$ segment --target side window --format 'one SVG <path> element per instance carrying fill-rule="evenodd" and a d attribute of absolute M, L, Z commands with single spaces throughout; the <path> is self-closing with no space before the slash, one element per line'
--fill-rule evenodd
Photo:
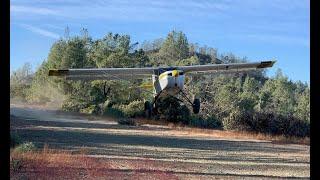
<path fill-rule="evenodd" d="M 168 73 L 168 76 L 172 76 L 172 73 Z"/>
<path fill-rule="evenodd" d="M 179 75 L 184 75 L 184 73 L 183 72 L 179 72 Z"/>

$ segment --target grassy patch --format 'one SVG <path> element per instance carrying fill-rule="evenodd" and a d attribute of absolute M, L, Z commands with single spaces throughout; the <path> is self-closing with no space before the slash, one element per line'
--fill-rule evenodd
<path fill-rule="evenodd" d="M 15 148 L 14 149 L 15 152 L 20 153 L 30 152 L 35 150 L 36 149 L 35 145 L 31 142 L 26 142 L 24 143 L 19 145 Z"/>

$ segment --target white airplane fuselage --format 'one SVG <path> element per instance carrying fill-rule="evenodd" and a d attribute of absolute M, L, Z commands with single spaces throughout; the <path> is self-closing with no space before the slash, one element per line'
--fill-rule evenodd
<path fill-rule="evenodd" d="M 152 77 L 154 88 L 154 94 L 157 95 L 161 93 L 161 94 L 166 95 L 176 95 L 181 90 L 183 90 L 185 80 L 185 76 L 182 70 L 172 70 L 172 71 L 168 71 L 164 72 L 158 76 L 157 75 L 153 75 Z"/>

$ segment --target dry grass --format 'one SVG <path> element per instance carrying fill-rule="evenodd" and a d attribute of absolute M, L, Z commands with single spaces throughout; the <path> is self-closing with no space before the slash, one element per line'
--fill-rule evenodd
<path fill-rule="evenodd" d="M 160 125 L 169 127 L 172 131 L 170 132 L 173 132 L 177 134 L 182 134 L 180 133 L 186 134 L 190 136 L 197 135 L 197 136 L 214 137 L 224 138 L 241 139 L 250 139 L 263 140 L 272 141 L 273 143 L 286 144 L 292 143 L 293 144 L 297 144 L 310 145 L 310 138 L 308 137 L 287 137 L 283 135 L 273 135 L 269 134 L 259 133 L 244 131 L 237 131 L 209 129 L 197 128 L 193 127 L 189 127 L 180 123 L 174 123 L 162 121 L 150 120 L 142 118 L 136 119 L 136 121 L 139 125 L 147 124 L 156 125 Z"/>
<path fill-rule="evenodd" d="M 299 137 L 287 137 L 283 135 L 275 135 L 260 133 L 251 132 L 243 131 L 232 131 L 208 129 L 197 128 L 182 126 L 172 125 L 171 128 L 177 131 L 184 131 L 188 133 L 190 135 L 200 135 L 210 137 L 230 138 L 235 139 L 251 139 L 264 140 L 271 141 L 274 143 L 278 143 L 285 144 L 289 143 L 298 144 L 310 145 L 310 138 L 308 137 L 303 137 L 305 138 Z"/>
<path fill-rule="evenodd" d="M 24 153 L 18 153 L 12 150 L 10 156 L 10 175 L 11 179 L 19 179 L 23 178 L 32 179 L 98 179 L 140 179 L 138 178 L 147 179 L 178 179 L 176 175 L 169 173 L 159 169 L 159 164 L 157 164 L 152 160 L 127 160 L 123 161 L 108 159 L 101 159 L 90 157 L 86 155 L 87 152 L 85 148 L 81 149 L 79 153 L 75 154 L 69 151 L 49 149 L 47 145 L 40 151 L 36 151 Z"/>

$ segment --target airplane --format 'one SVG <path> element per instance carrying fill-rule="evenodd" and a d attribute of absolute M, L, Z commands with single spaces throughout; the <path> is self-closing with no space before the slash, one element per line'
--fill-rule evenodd
<path fill-rule="evenodd" d="M 272 67 L 276 61 L 259 61 L 261 62 L 240 63 L 218 64 L 195 65 L 185 66 L 159 67 L 128 68 L 93 68 L 71 69 L 49 69 L 49 76 L 56 76 L 65 77 L 66 80 L 100 80 L 143 79 L 147 77 L 152 77 L 153 98 L 153 102 L 145 101 L 145 112 L 147 117 L 151 117 L 152 115 L 157 114 L 158 100 L 162 97 L 166 97 L 171 96 L 175 97 L 179 94 L 181 94 L 185 97 L 192 107 L 194 114 L 198 114 L 200 110 L 200 98 L 195 95 L 192 102 L 183 91 L 185 83 L 186 75 L 200 75 L 216 73 L 236 73 L 246 71 L 255 70 Z"/>

